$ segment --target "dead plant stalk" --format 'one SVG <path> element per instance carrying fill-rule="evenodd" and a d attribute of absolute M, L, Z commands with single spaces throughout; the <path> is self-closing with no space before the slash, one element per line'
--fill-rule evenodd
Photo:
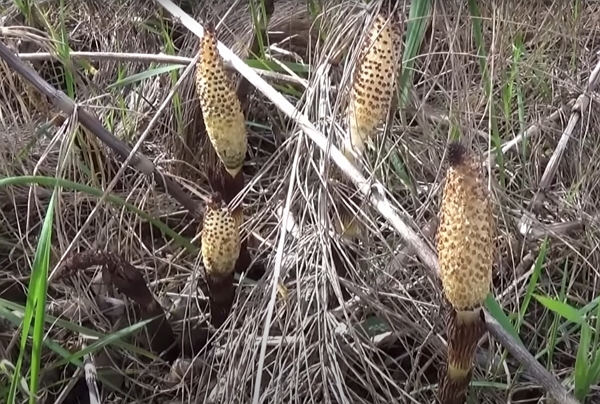
<path fill-rule="evenodd" d="M 533 212 L 543 199 L 544 192 L 551 184 L 555 176 L 570 139 L 573 137 L 573 133 L 583 114 L 587 112 L 590 102 L 590 95 L 596 88 L 600 82 L 600 60 L 599 60 L 591 73 L 584 91 L 576 100 L 574 104 L 571 108 L 571 114 L 567 126 L 562 134 L 557 146 L 552 155 L 541 178 L 539 186 L 527 209 L 523 214 L 519 223 L 519 231 L 525 236 L 529 234 L 531 230 L 533 219 Z"/>

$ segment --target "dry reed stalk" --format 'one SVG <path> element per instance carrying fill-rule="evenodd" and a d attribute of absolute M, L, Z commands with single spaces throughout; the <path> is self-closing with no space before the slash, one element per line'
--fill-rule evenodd
<path fill-rule="evenodd" d="M 91 177 L 95 177 L 96 181 L 112 177 L 115 173 L 113 169 L 112 162 L 108 160 L 96 137 L 84 128 L 80 130 L 76 131 L 74 138 L 74 144 L 79 151 L 79 157 L 89 170 Z M 48 118 L 48 122 L 53 126 L 60 127 L 66 120 L 65 116 L 54 111 L 52 106 L 47 97 L 26 80 L 21 79 L 24 91 L 32 107 L 44 116 Z M 32 63 L 28 61 L 27 65 L 33 69 L 34 67 Z"/>
<path fill-rule="evenodd" d="M 469 384 L 472 377 L 472 365 L 478 341 L 487 332 L 482 309 L 483 302 L 490 291 L 494 251 L 494 221 L 491 202 L 480 164 L 460 143 L 452 143 L 448 150 L 448 157 L 450 162 L 443 194 L 437 244 L 441 278 L 444 294 L 451 307 L 447 319 L 448 352 L 446 365 L 440 383 L 439 400 L 440 404 L 464 404 Z"/>

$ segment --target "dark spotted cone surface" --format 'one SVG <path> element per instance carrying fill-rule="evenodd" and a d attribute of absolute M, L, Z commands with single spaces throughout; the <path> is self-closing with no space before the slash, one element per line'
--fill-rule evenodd
<path fill-rule="evenodd" d="M 439 399 L 440 404 L 464 404 L 472 373 L 472 365 L 478 341 L 485 331 L 485 324 L 481 315 L 481 306 L 490 290 L 494 252 L 494 221 L 491 203 L 480 164 L 460 143 L 450 143 L 448 150 L 448 158 L 450 165 L 447 171 L 442 200 L 440 223 L 437 238 L 437 246 L 440 269 L 440 276 L 445 297 L 451 306 L 447 320 L 448 350 L 446 371 L 440 382 Z"/>
<path fill-rule="evenodd" d="M 382 14 L 378 14 L 371 26 L 355 71 L 351 90 L 348 114 L 349 120 L 349 138 L 342 149 L 348 158 L 354 163 L 356 158 L 351 155 L 350 149 L 359 157 L 363 154 L 366 144 L 374 134 L 377 127 L 386 117 L 392 101 L 397 76 L 396 72 L 399 58 L 400 49 L 395 46 L 398 42 L 395 37 L 396 31 L 392 25 L 392 21 Z"/>
<path fill-rule="evenodd" d="M 231 308 L 233 300 L 233 280 L 234 272 L 241 250 L 241 244 L 239 228 L 241 217 L 240 211 L 236 214 L 230 211 L 223 201 L 215 198 L 207 206 L 205 213 L 201 237 L 201 250 L 210 294 L 211 318 L 213 323 L 217 328 L 224 322 Z"/>
<path fill-rule="evenodd" d="M 199 99 L 208 136 L 220 160 L 232 177 L 236 176 L 243 166 L 247 149 L 247 137 L 244 117 L 240 103 L 217 49 L 217 39 L 212 30 L 206 29 L 200 44 L 200 57 L 197 64 L 196 75 L 196 89 Z"/>
<path fill-rule="evenodd" d="M 455 310 L 460 311 L 473 309 L 482 304 L 490 290 L 494 252 L 494 221 L 491 203 L 479 162 L 468 153 L 462 145 L 454 143 L 449 146 L 448 155 L 450 163 L 443 192 L 440 222 L 437 238 L 437 246 L 441 278 L 444 294 Z"/>

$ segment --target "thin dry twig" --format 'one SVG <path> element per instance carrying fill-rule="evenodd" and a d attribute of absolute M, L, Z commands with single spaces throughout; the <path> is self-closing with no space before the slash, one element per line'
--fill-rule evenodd
<path fill-rule="evenodd" d="M 186 66 L 194 62 L 194 58 L 161 54 L 134 53 L 112 52 L 78 52 L 74 51 L 69 53 L 69 57 L 75 60 L 81 59 L 92 61 L 110 61 L 133 62 L 160 63 L 176 64 Z M 276 72 L 260 69 L 253 68 L 254 71 L 261 76 L 270 81 L 291 84 L 297 84 L 306 87 L 306 80 L 301 80 L 296 77 Z M 59 58 L 54 53 L 46 52 L 39 52 L 35 53 L 21 53 L 17 55 L 22 61 L 45 61 Z M 230 63 L 225 63 L 225 67 L 229 70 L 233 69 Z"/>
<path fill-rule="evenodd" d="M 329 143 L 326 137 L 318 131 L 306 116 L 299 111 L 277 91 L 262 79 L 229 49 L 223 43 L 218 42 L 218 50 L 222 57 L 230 62 L 232 66 L 279 108 L 282 112 L 295 121 L 312 141 L 325 153 L 329 150 L 331 158 L 341 171 L 352 180 L 360 191 L 405 240 L 408 244 L 412 246 L 418 256 L 428 269 L 437 276 L 438 270 L 438 263 L 436 255 L 430 246 L 418 236 L 416 232 L 404 222 L 384 194 L 384 187 L 376 180 L 369 182 L 337 148 Z M 566 404 L 579 404 L 553 376 L 528 352 L 486 311 L 485 316 L 489 331 L 522 365 L 528 369 L 535 378 L 554 399 Z M 154 0 L 180 21 L 183 25 L 200 38 L 205 34 L 202 25 L 185 13 L 170 0 Z"/>
<path fill-rule="evenodd" d="M 544 124 L 551 123 L 556 123 L 565 114 L 572 109 L 576 101 L 574 98 L 565 105 L 553 113 L 541 122 L 537 122 L 529 126 L 524 132 L 502 145 L 501 150 L 501 154 L 506 154 L 511 149 L 517 146 L 521 142 L 527 139 L 538 136 L 541 132 Z M 488 166 L 493 167 L 496 163 L 497 153 L 492 150 L 486 153 L 488 156 Z"/>
<path fill-rule="evenodd" d="M 200 205 L 190 198 L 180 186 L 170 179 L 165 177 L 148 158 L 138 151 L 132 155 L 132 148 L 117 138 L 106 129 L 98 118 L 93 114 L 80 107 L 63 92 L 56 89 L 40 77 L 34 70 L 12 53 L 4 43 L 0 42 L 0 56 L 10 68 L 19 74 L 39 91 L 47 97 L 53 105 L 69 116 L 76 114 L 79 122 L 122 158 L 131 161 L 132 166 L 148 177 L 153 176 L 158 186 L 162 188 L 195 216 L 199 217 L 201 213 Z"/>
<path fill-rule="evenodd" d="M 542 202 L 544 193 L 549 187 L 556 174 L 569 141 L 573 133 L 583 114 L 587 112 L 590 102 L 590 95 L 596 88 L 600 82 L 600 59 L 590 75 L 585 91 L 578 97 L 571 109 L 571 114 L 567 125 L 545 169 L 539 184 L 538 189 L 520 220 L 519 225 L 519 230 L 523 235 L 527 235 L 531 230 L 534 212 L 538 205 Z"/>

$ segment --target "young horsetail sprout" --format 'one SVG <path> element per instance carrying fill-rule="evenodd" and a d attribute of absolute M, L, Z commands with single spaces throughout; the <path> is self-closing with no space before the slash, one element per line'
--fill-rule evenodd
<path fill-rule="evenodd" d="M 440 381 L 439 398 L 440 404 L 464 404 L 468 388 L 472 375 L 472 365 L 478 341 L 485 332 L 485 323 L 483 318 L 482 305 L 490 289 L 494 251 L 494 221 L 491 202 L 479 162 L 459 143 L 451 143 L 448 149 L 448 157 L 450 164 L 447 174 L 443 194 L 437 244 L 441 281 L 445 297 L 451 305 L 447 319 L 448 352 L 447 363 Z"/>
<path fill-rule="evenodd" d="M 344 154 L 353 162 L 363 154 L 366 147 L 366 142 L 371 140 L 377 127 L 386 117 L 391 104 L 395 86 L 396 74 L 396 68 L 399 57 L 400 49 L 397 49 L 396 31 L 392 25 L 392 21 L 387 19 L 384 15 L 378 14 L 371 26 L 355 71 L 350 96 L 350 100 L 348 112 L 349 124 L 349 136 L 344 147 Z"/>
<path fill-rule="evenodd" d="M 231 81 L 224 67 L 223 61 L 217 50 L 217 39 L 212 29 L 206 27 L 204 35 L 200 42 L 200 57 L 197 64 L 196 77 L 196 90 L 199 98 L 207 133 L 217 155 L 229 174 L 235 178 L 242 168 L 247 150 L 247 136 L 244 116 L 241 105 Z"/>
<path fill-rule="evenodd" d="M 209 292 L 209 299 L 211 314 L 211 320 L 214 326 L 218 328 L 224 323 L 230 311 L 234 298 L 234 270 L 241 250 L 240 231 L 240 215 L 234 215 L 220 197 L 214 197 L 206 206 L 201 235 L 201 251 Z"/>

